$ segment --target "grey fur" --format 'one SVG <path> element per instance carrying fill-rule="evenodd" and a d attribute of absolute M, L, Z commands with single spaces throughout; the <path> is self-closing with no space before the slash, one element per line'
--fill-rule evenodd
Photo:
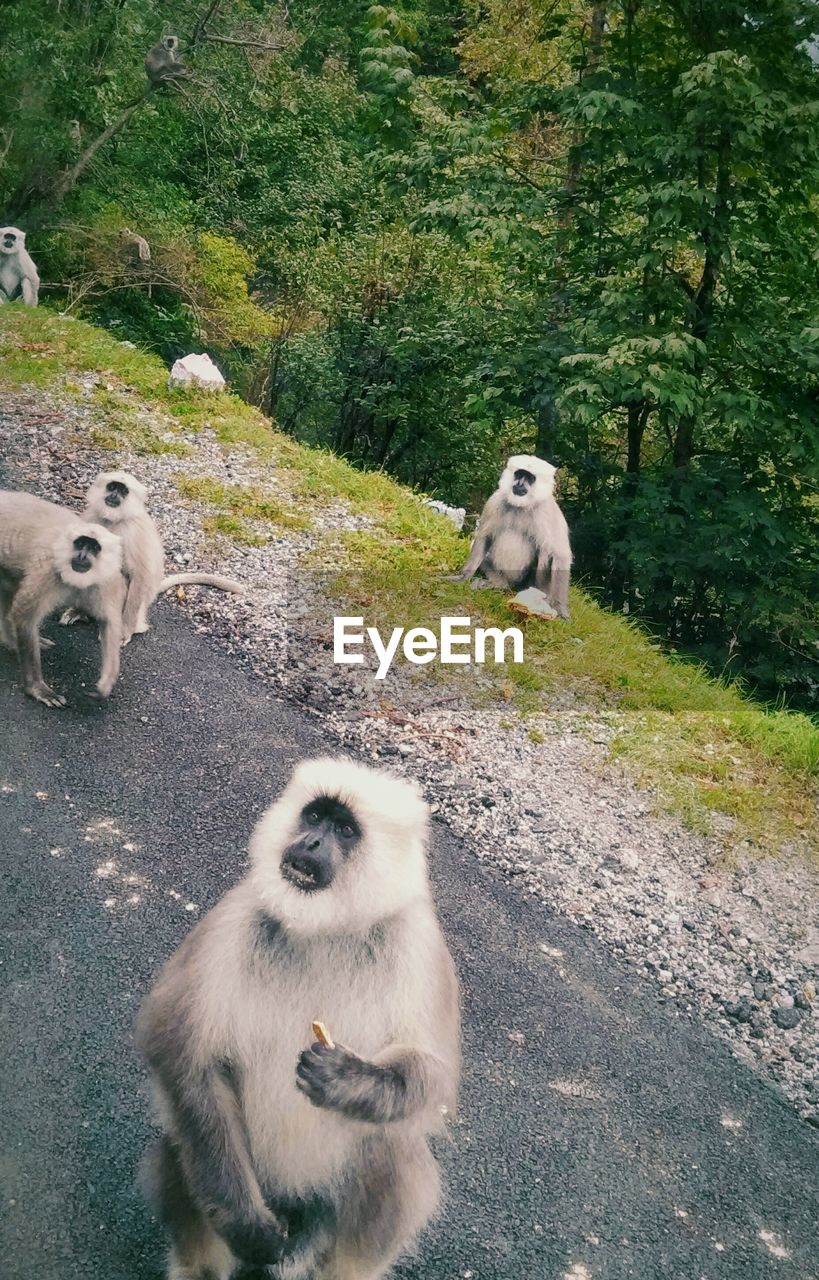
<path fill-rule="evenodd" d="M 455 1105 L 459 1067 L 458 983 L 430 896 L 425 857 L 426 810 L 415 785 L 343 760 L 322 759 L 300 765 L 280 800 L 261 819 L 251 840 L 252 871 L 198 924 L 169 962 L 139 1013 L 138 1042 L 150 1065 L 166 1135 L 152 1158 L 151 1192 L 172 1239 L 167 1280 L 228 1280 L 241 1261 L 268 1266 L 271 1280 L 377 1280 L 412 1241 L 437 1206 L 439 1177 L 427 1140 Z M 306 894 L 286 882 L 279 866 L 304 804 L 319 796 L 343 797 L 365 834 L 328 889 Z M 356 1047 L 311 1045 L 310 1021 L 317 1017 Z"/>
<path fill-rule="evenodd" d="M 40 281 L 36 267 L 25 247 L 25 233 L 17 228 L 9 226 L 0 228 L 0 303 L 19 300 L 25 304 L 34 307 L 38 305 Z"/>
<path fill-rule="evenodd" d="M 174 36 L 166 36 L 151 48 L 145 58 L 145 71 L 151 85 L 155 87 L 174 79 L 188 75 L 188 70 L 177 55 L 178 39 Z"/>
<path fill-rule="evenodd" d="M 496 490 L 485 504 L 467 562 L 456 580 L 469 581 L 480 571 L 486 582 L 477 584 L 518 591 L 534 585 L 548 596 L 550 604 L 561 617 L 569 619 L 568 597 L 572 559 L 567 522 L 553 495 L 555 467 L 541 459 L 528 455 L 516 455 L 509 459 Z M 536 478 L 526 497 L 519 498 L 511 490 L 516 469 L 527 471 Z"/>
<path fill-rule="evenodd" d="M 121 538 L 123 550 L 123 570 L 128 586 L 123 618 L 123 644 L 129 643 L 133 635 L 147 632 L 149 628 L 148 613 L 158 595 L 176 585 L 189 584 L 207 585 L 236 594 L 244 594 L 244 587 L 234 580 L 207 573 L 185 572 L 164 576 L 165 553 L 157 527 L 144 505 L 146 489 L 133 475 L 123 471 L 99 473 L 87 494 L 85 516 L 109 529 Z M 106 486 L 111 480 L 124 485 L 128 491 L 122 506 L 113 511 L 105 503 Z M 62 619 L 67 622 L 75 620 L 73 615 Z"/>
<path fill-rule="evenodd" d="M 98 620 L 101 643 L 101 668 L 96 690 L 98 697 L 109 697 L 118 676 L 125 586 L 121 570 L 121 541 L 109 531 L 78 516 L 74 512 L 26 493 L 0 491 L 0 643 L 18 654 L 23 688 L 28 695 L 50 707 L 65 705 L 65 699 L 49 688 L 42 676 L 39 626 L 48 615 L 68 605 Z M 88 574 L 79 575 L 70 566 L 76 538 L 89 537 L 100 543 L 101 550 Z"/>

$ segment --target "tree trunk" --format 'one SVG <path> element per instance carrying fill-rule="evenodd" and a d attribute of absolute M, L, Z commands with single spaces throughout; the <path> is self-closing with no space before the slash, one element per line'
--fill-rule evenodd
<path fill-rule="evenodd" d="M 555 264 L 555 281 L 552 297 L 551 321 L 557 329 L 563 324 L 566 307 L 566 285 L 567 273 L 563 265 L 563 259 L 574 219 L 574 210 L 577 186 L 582 172 L 582 164 L 577 153 L 582 140 L 581 132 L 577 130 L 572 134 L 565 184 L 565 203 L 558 219 L 559 234 Z M 589 44 L 586 64 L 580 73 L 580 79 L 589 72 L 596 70 L 600 62 L 605 24 L 606 6 L 602 3 L 595 3 L 591 11 Z M 538 413 L 537 455 L 546 458 L 551 451 L 551 444 L 559 417 L 554 398 Z"/>
<path fill-rule="evenodd" d="M 73 187 L 96 154 L 115 134 L 119 132 L 135 113 L 147 100 L 154 91 L 154 85 L 149 85 L 141 96 L 127 106 L 122 112 L 86 149 L 71 168 L 63 173 L 56 181 L 53 193 L 52 204 L 59 204 Z"/>
<path fill-rule="evenodd" d="M 626 471 L 629 476 L 638 477 L 641 469 L 641 447 L 649 412 L 649 406 L 644 402 L 637 402 L 628 406 L 627 443 L 627 458 Z"/>
<path fill-rule="evenodd" d="M 702 233 L 705 255 L 701 279 L 693 299 L 693 312 L 690 330 L 692 335 L 706 346 L 711 336 L 715 296 L 729 231 L 731 188 L 731 141 L 727 130 L 722 129 L 718 139 L 714 213 L 711 219 L 704 227 Z M 673 462 L 675 469 L 682 470 L 689 465 L 695 449 L 695 425 L 693 416 L 689 415 L 679 421 L 674 443 Z M 702 376 L 704 361 L 702 356 L 697 356 L 697 372 Z M 706 185 L 701 176 L 700 190 Z"/>
<path fill-rule="evenodd" d="M 537 414 L 537 429 L 535 450 L 536 456 L 548 460 L 553 458 L 555 433 L 558 422 L 558 413 L 553 395 L 547 402 L 540 407 Z"/>

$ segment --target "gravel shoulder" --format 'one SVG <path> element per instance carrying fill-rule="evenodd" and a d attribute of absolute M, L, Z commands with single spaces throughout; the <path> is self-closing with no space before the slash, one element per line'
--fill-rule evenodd
<path fill-rule="evenodd" d="M 434 808 L 479 862 L 499 868 L 519 897 L 539 900 L 603 941 L 610 952 L 655 984 L 659 1000 L 676 1012 L 703 1018 L 739 1058 L 785 1094 L 807 1122 L 819 1128 L 819 881 L 803 863 L 740 858 L 727 868 L 718 842 L 697 838 L 655 812 L 651 795 L 633 787 L 607 757 L 608 727 L 570 696 L 524 726 L 427 677 L 425 669 L 393 666 L 385 682 L 375 682 L 371 666 L 336 667 L 331 659 L 333 604 L 307 583 L 298 565 L 302 555 L 326 534 L 367 524 L 338 504 L 312 513 L 316 526 L 308 533 L 288 533 L 256 548 L 205 538 L 201 523 L 207 507 L 181 502 L 175 481 L 182 474 L 277 491 L 277 476 L 242 449 L 226 452 L 206 434 L 182 436 L 193 452 L 185 458 L 76 450 L 70 442 L 75 433 L 88 437 L 95 415 L 90 405 L 34 390 L 5 396 L 0 415 L 3 481 L 79 507 L 89 479 L 100 469 L 124 465 L 147 483 L 171 564 L 219 570 L 250 584 L 247 600 L 193 588 L 178 602 L 200 630 L 214 637 L 275 691 L 308 711 L 328 741 L 410 772 L 421 781 Z M 130 654 L 125 657 L 122 680 L 127 682 Z M 77 379 L 90 390 L 94 379 Z"/>

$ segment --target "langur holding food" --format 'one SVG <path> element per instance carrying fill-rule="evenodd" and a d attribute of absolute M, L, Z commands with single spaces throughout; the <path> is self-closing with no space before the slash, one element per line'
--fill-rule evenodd
<path fill-rule="evenodd" d="M 425 857 L 428 812 L 416 785 L 346 760 L 326 758 L 301 763 L 279 800 L 260 819 L 250 842 L 251 871 L 194 929 L 167 965 L 139 1014 L 138 1040 L 152 1071 L 165 1134 L 149 1162 L 145 1181 L 172 1240 L 167 1280 L 227 1280 L 241 1264 L 266 1267 L 271 1280 L 379 1280 L 435 1212 L 440 1178 L 427 1140 L 455 1105 L 459 1071 L 458 983 L 431 897 Z"/>

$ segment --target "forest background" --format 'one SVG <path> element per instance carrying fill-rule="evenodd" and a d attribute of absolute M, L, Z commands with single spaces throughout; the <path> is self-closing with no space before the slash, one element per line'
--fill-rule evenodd
<path fill-rule="evenodd" d="M 316 0 L 277 5 L 262 0 L 19 0 L 3 7 L 7 70 L 0 91 L 0 221 L 24 227 L 44 281 L 43 296 L 170 360 L 206 347 L 238 390 L 288 433 L 476 512 L 510 452 L 535 452 L 560 465 L 560 497 L 572 530 L 577 575 L 602 603 L 641 619 L 669 646 L 745 681 L 760 697 L 816 710 L 819 662 L 819 7 L 813 0 L 635 0 L 597 5 L 571 0 L 431 0 L 391 7 Z M 178 35 L 187 77 L 152 89 L 142 68 L 147 49 L 169 32 Z"/>

